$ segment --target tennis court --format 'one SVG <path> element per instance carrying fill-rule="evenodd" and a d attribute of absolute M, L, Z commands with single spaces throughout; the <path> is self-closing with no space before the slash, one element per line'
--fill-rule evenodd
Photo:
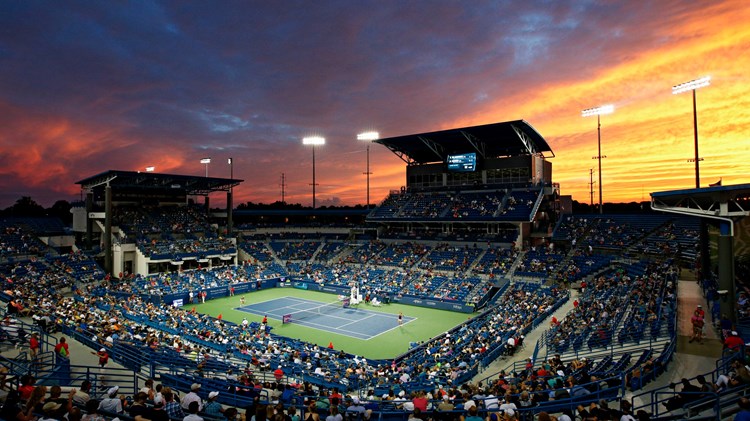
<path fill-rule="evenodd" d="M 284 315 L 291 314 L 293 324 L 303 326 L 365 340 L 373 338 L 390 330 L 398 328 L 398 315 L 385 313 L 353 307 L 344 308 L 341 302 L 326 303 L 302 298 L 286 296 L 235 308 L 237 310 L 261 316 L 266 315 L 270 318 L 281 321 Z M 417 318 L 404 316 L 403 322 L 404 326 Z"/>

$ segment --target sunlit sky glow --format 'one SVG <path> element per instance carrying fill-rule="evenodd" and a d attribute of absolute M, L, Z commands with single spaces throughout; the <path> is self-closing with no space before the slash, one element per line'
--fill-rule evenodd
<path fill-rule="evenodd" d="M 553 176 L 563 193 L 588 203 L 589 168 L 596 168 L 596 118 L 582 118 L 581 110 L 612 103 L 616 112 L 601 117 L 604 202 L 648 200 L 648 192 L 694 186 L 692 99 L 690 92 L 673 96 L 671 86 L 710 74 L 711 85 L 697 91 L 702 183 L 750 183 L 750 82 L 750 3 L 746 1 L 570 2 L 346 1 L 210 2 L 44 2 L 8 1 L 0 3 L 0 207 L 7 207 L 24 195 L 48 207 L 57 199 L 76 200 L 81 196 L 76 181 L 106 170 L 141 170 L 154 165 L 156 172 L 204 175 L 203 157 L 211 157 L 209 176 L 230 177 L 226 158 L 233 157 L 234 177 L 246 180 L 235 192 L 235 202 L 270 202 L 281 199 L 281 173 L 286 174 L 286 201 L 311 204 L 312 148 L 302 145 L 302 137 L 323 136 L 327 143 L 316 147 L 317 205 L 365 203 L 365 144 L 355 137 L 364 131 L 379 131 L 380 138 L 523 118 L 538 130 L 554 150 Z M 379 144 L 370 149 L 371 197 L 375 203 L 405 183 L 404 163 Z"/>

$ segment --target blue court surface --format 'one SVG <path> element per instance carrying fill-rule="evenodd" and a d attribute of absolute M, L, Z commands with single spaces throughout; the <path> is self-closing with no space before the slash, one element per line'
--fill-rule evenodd
<path fill-rule="evenodd" d="M 236 308 L 237 310 L 261 316 L 267 315 L 271 319 L 282 320 L 284 315 L 292 314 L 292 323 L 298 325 L 366 340 L 377 336 L 392 329 L 398 328 L 398 315 L 378 312 L 354 307 L 343 308 L 341 302 L 327 303 L 293 297 L 283 297 L 276 299 L 247 305 Z M 405 325 L 416 318 L 404 316 L 403 321 Z"/>

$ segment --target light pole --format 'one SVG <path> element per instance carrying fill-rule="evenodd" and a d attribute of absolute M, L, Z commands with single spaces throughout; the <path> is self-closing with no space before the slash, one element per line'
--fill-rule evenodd
<path fill-rule="evenodd" d="M 208 165 L 211 161 L 211 158 L 202 158 L 200 161 L 201 164 L 205 164 L 205 176 L 207 179 L 208 175 Z"/>
<path fill-rule="evenodd" d="M 362 141 L 366 141 L 366 173 L 365 171 L 367 181 L 366 184 L 366 190 L 367 208 L 369 211 L 370 205 L 370 176 L 371 174 L 369 166 L 369 155 L 370 143 L 375 140 L 379 139 L 379 132 L 374 131 L 357 134 L 357 139 Z"/>
<path fill-rule="evenodd" d="M 315 160 L 315 147 L 318 145 L 325 145 L 325 138 L 318 136 L 314 136 L 312 137 L 307 137 L 303 138 L 303 145 L 312 145 L 312 208 L 315 209 L 316 207 L 316 183 Z"/>
<path fill-rule="evenodd" d="M 703 159 L 699 157 L 698 138 L 697 113 L 696 100 L 696 90 L 710 85 L 711 76 L 707 76 L 674 86 L 672 86 L 672 94 L 678 94 L 692 90 L 693 108 L 694 142 L 695 155 L 693 160 L 688 160 L 688 162 L 695 161 L 695 187 L 700 189 L 700 185 L 699 162 Z"/>
<path fill-rule="evenodd" d="M 591 159 L 598 159 L 599 194 L 599 213 L 603 214 L 602 195 L 602 177 L 601 162 L 602 158 L 606 158 L 606 156 L 602 156 L 601 151 L 601 127 L 600 116 L 606 114 L 610 114 L 614 112 L 614 105 L 609 104 L 603 106 L 582 110 L 582 116 L 587 117 L 596 115 L 597 117 L 598 150 L 598 155 Z"/>
<path fill-rule="evenodd" d="M 230 187 L 227 193 L 227 234 L 231 235 L 233 228 L 233 182 L 233 160 L 231 157 L 227 159 L 227 163 L 230 169 Z"/>

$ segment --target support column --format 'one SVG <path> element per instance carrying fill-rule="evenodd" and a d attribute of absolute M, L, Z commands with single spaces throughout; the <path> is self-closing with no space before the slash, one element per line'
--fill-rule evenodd
<path fill-rule="evenodd" d="M 105 264 L 105 272 L 112 275 L 113 267 L 112 233 L 112 190 L 110 185 L 107 185 L 105 189 L 105 223 L 104 242 Z"/>
<path fill-rule="evenodd" d="M 205 211 L 207 216 L 210 215 L 210 204 L 209 197 L 207 194 L 205 197 Z"/>
<path fill-rule="evenodd" d="M 736 323 L 737 317 L 735 306 L 736 302 L 736 294 L 734 280 L 733 237 L 730 235 L 731 229 L 729 222 L 720 222 L 720 235 L 718 241 L 718 252 L 719 256 L 718 269 L 719 280 L 718 285 L 718 290 L 726 290 L 727 294 L 721 297 L 721 310 L 723 314 L 727 314 L 732 321 Z"/>
<path fill-rule="evenodd" d="M 232 214 L 233 206 L 233 195 L 230 189 L 227 193 L 227 236 L 231 236 L 233 229 L 233 212 Z"/>
<path fill-rule="evenodd" d="M 703 218 L 701 218 L 700 226 L 699 247 L 701 255 L 700 259 L 701 271 L 701 280 L 710 278 L 711 270 L 712 270 L 710 256 L 708 222 Z"/>
<path fill-rule="evenodd" d="M 91 219 L 90 214 L 93 210 L 93 191 L 86 192 L 86 200 L 85 204 L 86 214 L 86 233 L 85 242 L 87 250 L 91 250 L 92 248 L 93 217 Z"/>

